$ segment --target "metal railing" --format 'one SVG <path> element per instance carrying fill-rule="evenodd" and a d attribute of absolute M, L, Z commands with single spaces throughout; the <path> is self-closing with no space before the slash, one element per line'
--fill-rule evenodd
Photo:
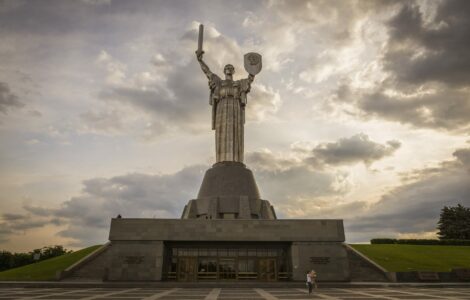
<path fill-rule="evenodd" d="M 238 272 L 238 276 L 237 279 L 242 280 L 257 280 L 258 278 L 258 273 L 256 272 Z"/>
<path fill-rule="evenodd" d="M 217 280 L 217 272 L 198 272 L 197 279 L 200 280 Z"/>
<path fill-rule="evenodd" d="M 177 278 L 177 273 L 175 272 L 167 272 L 165 277 L 166 277 L 167 280 L 176 280 Z"/>
<path fill-rule="evenodd" d="M 197 272 L 197 280 L 210 280 L 215 281 L 221 279 L 218 272 Z M 235 275 L 237 280 L 260 280 L 258 272 L 239 272 Z M 287 281 L 291 280 L 292 274 L 291 272 L 277 272 L 277 281 Z M 177 280 L 177 272 L 167 272 L 165 278 L 166 280 L 170 280 L 172 281 Z"/>

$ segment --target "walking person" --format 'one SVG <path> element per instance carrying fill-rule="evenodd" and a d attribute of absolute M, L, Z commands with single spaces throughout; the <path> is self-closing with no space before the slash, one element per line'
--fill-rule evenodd
<path fill-rule="evenodd" d="M 308 287 L 309 295 L 312 293 L 313 286 L 312 277 L 311 271 L 308 271 L 306 275 L 306 283 Z"/>
<path fill-rule="evenodd" d="M 317 274 L 316 273 L 314 270 L 311 270 L 310 275 L 310 279 L 311 277 L 312 284 L 316 290 L 318 287 L 316 281 Z"/>

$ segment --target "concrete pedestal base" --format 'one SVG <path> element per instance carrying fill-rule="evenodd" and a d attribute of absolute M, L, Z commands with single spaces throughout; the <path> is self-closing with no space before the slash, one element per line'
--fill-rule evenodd
<path fill-rule="evenodd" d="M 105 250 L 101 250 L 102 254 L 68 270 L 68 275 L 87 274 L 87 270 L 92 270 L 95 275 L 111 281 L 146 281 L 177 280 L 181 278 L 188 280 L 199 280 L 197 266 L 200 260 L 214 255 L 214 262 L 223 259 L 233 261 L 236 270 L 238 268 L 238 261 L 252 257 L 253 261 L 265 263 L 271 260 L 277 269 L 271 277 L 256 277 L 252 280 L 279 280 L 304 281 L 307 271 L 314 269 L 318 274 L 318 281 L 349 281 L 351 272 L 346 248 L 344 244 L 344 232 L 342 220 L 223 220 L 187 219 L 112 219 L 109 239 L 110 243 Z M 181 277 L 171 269 L 175 257 L 191 261 L 197 271 L 188 269 L 192 276 Z M 281 252 L 272 255 L 269 249 L 277 249 Z M 175 249 L 188 251 L 175 255 Z M 221 247 L 226 251 L 224 255 L 220 254 Z M 259 248 L 257 254 L 249 253 Z M 234 275 L 233 280 L 237 280 L 239 275 Z M 236 253 L 248 249 L 244 254 Z M 217 250 L 219 254 L 210 254 Z M 265 251 L 260 258 L 260 252 Z M 284 264 L 280 270 L 280 263 Z"/>
<path fill-rule="evenodd" d="M 205 173 L 197 198 L 189 201 L 183 210 L 182 219 L 192 219 L 196 218 L 205 219 L 276 219 L 276 215 L 273 206 L 266 200 L 261 199 L 255 179 L 252 172 L 243 163 L 235 162 L 218 162 Z"/>

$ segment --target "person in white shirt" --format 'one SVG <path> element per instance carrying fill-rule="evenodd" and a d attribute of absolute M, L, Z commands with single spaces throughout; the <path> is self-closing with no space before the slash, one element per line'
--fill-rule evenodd
<path fill-rule="evenodd" d="M 306 282 L 308 287 L 309 293 L 310 294 L 312 293 L 313 285 L 311 273 L 311 271 L 310 271 L 308 272 L 307 273 L 306 278 Z"/>
<path fill-rule="evenodd" d="M 317 276 L 315 271 L 313 270 L 312 270 L 307 273 L 307 285 L 309 290 L 309 294 L 311 294 L 313 289 L 313 287 L 317 288 L 316 279 Z"/>

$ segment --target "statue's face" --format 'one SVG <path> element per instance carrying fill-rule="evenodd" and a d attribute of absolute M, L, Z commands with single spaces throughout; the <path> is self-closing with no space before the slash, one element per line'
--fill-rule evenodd
<path fill-rule="evenodd" d="M 224 69 L 224 74 L 227 75 L 233 75 L 235 72 L 235 70 L 233 66 L 229 64 L 225 66 Z"/>

